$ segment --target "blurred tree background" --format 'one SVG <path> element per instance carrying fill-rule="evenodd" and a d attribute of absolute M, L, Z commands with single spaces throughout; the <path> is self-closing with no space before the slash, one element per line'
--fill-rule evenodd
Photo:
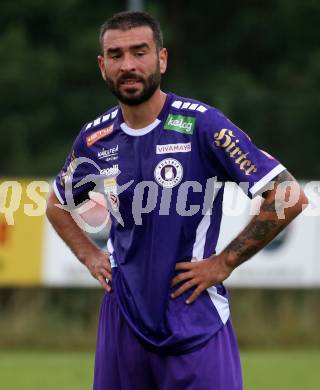
<path fill-rule="evenodd" d="M 166 46 L 169 51 L 169 68 L 163 80 L 163 89 L 201 100 L 220 109 L 251 136 L 257 145 L 273 154 L 300 179 L 316 179 L 320 177 L 320 161 L 318 150 L 320 139 L 317 120 L 320 114 L 320 2 L 316 0 L 240 0 L 236 1 L 144 0 L 145 9 L 158 18 L 162 24 Z M 101 79 L 97 64 L 99 26 L 112 14 L 126 9 L 126 0 L 103 1 L 99 0 L 57 0 L 53 2 L 41 0 L 2 0 L 0 6 L 0 158 L 0 176 L 54 176 L 61 167 L 76 135 L 85 122 L 90 121 L 117 103 Z M 9 349 L 14 348 L 90 349 L 94 347 L 99 303 L 103 293 L 102 289 L 0 288 L 0 347 Z M 267 290 L 235 289 L 231 291 L 234 321 L 241 346 L 258 347 L 298 346 L 320 348 L 318 290 Z"/>
<path fill-rule="evenodd" d="M 320 86 L 320 2 L 316 0 L 270 0 L 266 2 L 255 0 L 240 0 L 236 2 L 175 0 L 153 1 L 145 0 L 145 9 L 157 17 L 161 22 L 164 32 L 165 44 L 169 50 L 169 69 L 163 80 L 163 88 L 185 96 L 197 98 L 219 108 L 250 135 L 258 146 L 274 154 L 299 178 L 317 178 L 320 172 L 320 160 L 317 153 L 320 140 L 317 121 L 320 110 L 319 90 Z M 0 7 L 0 72 L 1 106 L 0 126 L 1 132 L 0 154 L 1 176 L 52 176 L 59 170 L 75 136 L 85 122 L 89 121 L 116 103 L 103 83 L 95 60 L 99 52 L 98 37 L 99 26 L 114 13 L 126 9 L 126 1 L 57 0 L 53 3 L 41 0 L 2 0 Z"/>

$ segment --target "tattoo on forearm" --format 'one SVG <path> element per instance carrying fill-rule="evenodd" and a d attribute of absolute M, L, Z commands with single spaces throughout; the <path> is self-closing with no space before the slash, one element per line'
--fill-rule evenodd
<path fill-rule="evenodd" d="M 273 231 L 277 226 L 277 222 L 272 220 L 266 220 L 262 221 L 256 220 L 251 224 L 243 231 L 242 236 L 245 240 L 253 240 L 258 241 L 265 240 L 269 233 Z"/>
<path fill-rule="evenodd" d="M 253 218 L 249 225 L 244 229 L 240 235 L 236 238 L 225 248 L 225 252 L 231 253 L 236 256 L 233 261 L 237 263 L 236 266 L 251 257 L 272 240 L 287 224 L 289 220 L 284 220 L 280 221 L 276 213 L 278 209 L 283 207 L 283 201 L 272 196 L 267 196 L 261 207 L 261 213 Z M 274 178 L 274 189 L 280 184 L 284 182 L 295 182 L 295 180 L 288 171 L 284 171 Z"/>
<path fill-rule="evenodd" d="M 280 173 L 280 174 L 275 177 L 274 182 L 277 184 L 279 184 L 286 181 L 295 181 L 294 177 L 286 170 Z"/>
<path fill-rule="evenodd" d="M 286 170 L 279 174 L 270 182 L 268 187 L 264 193 L 261 195 L 264 197 L 266 197 L 266 195 L 270 190 L 274 189 L 280 184 L 284 182 L 295 182 L 295 180 L 293 176 Z M 271 209 L 269 210 L 265 210 L 268 211 L 272 211 Z M 275 204 L 275 208 L 277 205 L 278 204 Z"/>
<path fill-rule="evenodd" d="M 261 207 L 261 211 L 264 212 L 271 212 L 278 213 L 280 209 L 282 211 L 285 204 L 285 200 L 284 196 L 276 196 L 276 198 L 272 200 L 268 200 L 267 197 L 268 190 L 262 195 L 266 198 Z M 293 176 L 286 170 L 285 170 L 275 177 L 272 183 L 273 183 L 272 189 L 276 189 L 277 187 L 278 186 L 285 182 L 288 182 L 293 185 L 297 183 L 296 182 Z M 285 194 L 280 191 L 279 195 L 283 195 Z"/>
<path fill-rule="evenodd" d="M 277 200 L 274 200 L 269 203 L 266 201 L 264 201 L 261 207 L 261 211 L 264 212 L 276 212 L 279 206 L 276 201 Z"/>
<path fill-rule="evenodd" d="M 245 240 L 238 238 L 234 240 L 227 246 L 226 251 L 231 252 L 233 252 L 238 256 L 242 258 L 249 258 L 259 251 L 260 247 L 260 246 L 253 245 L 247 246 L 247 244 Z"/>
<path fill-rule="evenodd" d="M 226 247 L 225 251 L 229 252 L 233 252 L 237 257 L 239 262 L 240 263 L 249 258 L 259 251 L 265 245 L 272 240 L 272 238 L 282 230 L 283 226 L 279 224 L 277 220 L 265 219 L 267 220 L 258 220 L 259 217 L 255 217 L 239 236 L 235 239 Z"/>

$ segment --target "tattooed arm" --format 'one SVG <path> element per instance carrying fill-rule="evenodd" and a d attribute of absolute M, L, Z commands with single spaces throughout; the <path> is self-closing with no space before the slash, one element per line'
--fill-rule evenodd
<path fill-rule="evenodd" d="M 264 247 L 297 216 L 303 209 L 304 205 L 308 204 L 307 198 L 297 182 L 288 171 L 284 171 L 277 176 L 272 183 L 274 187 L 263 194 L 264 199 L 261 205 L 259 214 L 254 217 L 240 234 L 218 255 L 212 256 L 200 262 L 182 262 L 177 264 L 176 270 L 185 272 L 180 273 L 172 280 L 172 286 L 182 283 L 180 287 L 171 295 L 173 299 L 189 289 L 194 288 L 193 292 L 186 302 L 191 303 L 206 289 L 211 286 L 219 283 L 226 279 L 235 268 L 247 260 Z"/>
<path fill-rule="evenodd" d="M 224 251 L 228 256 L 228 263 L 234 268 L 251 257 L 266 245 L 295 218 L 303 210 L 303 205 L 307 205 L 308 201 L 305 195 L 299 185 L 288 171 L 284 171 L 277 176 L 273 182 L 274 188 L 264 193 L 264 200 L 261 206 L 259 214 L 255 216 L 243 231 L 226 247 Z"/>

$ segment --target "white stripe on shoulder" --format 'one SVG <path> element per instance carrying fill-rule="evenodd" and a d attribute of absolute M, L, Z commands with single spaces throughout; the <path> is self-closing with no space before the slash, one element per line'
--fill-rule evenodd
<path fill-rule="evenodd" d="M 118 109 L 117 109 L 111 112 L 111 119 L 114 119 L 118 113 Z"/>
<path fill-rule="evenodd" d="M 203 113 L 207 111 L 207 109 L 205 106 L 201 105 L 199 105 L 199 103 L 183 102 L 179 100 L 175 100 L 171 105 L 173 107 L 177 109 L 184 109 L 188 110 L 195 111 L 195 110 L 200 112 Z"/>
<path fill-rule="evenodd" d="M 179 109 L 180 109 L 180 108 L 182 105 L 183 104 L 182 101 L 179 101 L 177 100 L 172 103 L 172 107 Z"/>
<path fill-rule="evenodd" d="M 107 114 L 100 116 L 93 121 L 87 124 L 85 128 L 85 131 L 89 129 L 100 125 L 110 120 L 111 119 L 113 119 L 117 116 L 118 112 L 118 108 Z"/>
<path fill-rule="evenodd" d="M 95 126 L 99 125 L 101 121 L 101 117 L 98 117 L 98 118 L 94 120 L 93 125 L 94 126 Z"/>
<path fill-rule="evenodd" d="M 274 178 L 283 171 L 287 169 L 283 166 L 284 165 L 279 164 L 275 167 L 267 174 L 252 186 L 250 190 L 249 190 L 252 195 L 253 196 L 257 194 L 262 191 L 267 184 Z"/>

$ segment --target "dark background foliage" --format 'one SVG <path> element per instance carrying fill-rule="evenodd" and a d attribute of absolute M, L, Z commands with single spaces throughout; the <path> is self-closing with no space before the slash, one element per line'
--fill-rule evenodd
<path fill-rule="evenodd" d="M 202 100 L 219 108 L 248 133 L 257 145 L 278 157 L 299 179 L 319 179 L 320 171 L 318 118 L 320 111 L 319 89 L 320 85 L 320 2 L 316 0 L 245 0 L 231 1 L 203 0 L 196 2 L 189 0 L 168 0 L 158 1 L 144 0 L 145 8 L 160 20 L 164 31 L 165 43 L 169 51 L 169 68 L 163 80 L 163 89 Z M 96 60 L 99 51 L 98 36 L 99 26 L 114 13 L 126 9 L 126 1 L 78 0 L 1 0 L 0 8 L 0 176 L 53 176 L 61 167 L 73 140 L 84 123 L 93 119 L 116 103 L 101 80 Z M 0 347 L 10 350 L 14 348 L 92 349 L 95 343 L 98 309 L 103 291 L 92 289 L 2 289 L 0 293 Z M 319 290 L 253 290 L 237 289 L 231 291 L 233 319 L 241 346 L 259 348 L 286 347 L 319 348 Z"/>
<path fill-rule="evenodd" d="M 316 0 L 271 0 L 264 2 L 256 0 L 222 1 L 203 0 L 199 2 L 178 0 L 145 1 L 145 8 L 159 19 L 163 27 L 166 46 L 169 50 L 169 69 L 163 81 L 163 89 L 202 100 L 219 108 L 250 135 L 258 146 L 275 155 L 299 178 L 318 178 L 320 173 L 318 117 L 320 110 L 319 90 L 320 86 L 320 2 Z M 0 8 L 0 129 L 1 133 L 0 154 L 1 175 L 51 176 L 59 170 L 75 136 L 84 123 L 93 119 L 116 102 L 101 80 L 96 62 L 98 51 L 98 28 L 112 13 L 126 9 L 126 1 L 57 0 L 53 2 L 37 0 L 2 0 Z"/>

